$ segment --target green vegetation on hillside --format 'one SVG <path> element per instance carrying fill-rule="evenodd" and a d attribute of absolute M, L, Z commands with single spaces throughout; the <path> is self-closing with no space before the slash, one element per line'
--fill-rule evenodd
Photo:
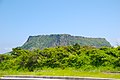
<path fill-rule="evenodd" d="M 77 43 L 82 46 L 91 46 L 100 47 L 104 46 L 111 47 L 110 43 L 104 38 L 90 38 L 78 36 L 72 36 L 68 34 L 52 34 L 50 35 L 42 35 L 34 36 L 30 36 L 23 46 L 20 48 L 31 50 L 38 48 L 41 49 L 52 47 L 59 46 L 68 46 L 73 45 Z"/>
<path fill-rule="evenodd" d="M 87 46 L 81 46 L 78 44 L 74 44 L 76 45 L 68 46 L 60 46 L 48 48 L 43 49 L 43 50 L 38 49 L 30 50 L 26 50 L 19 48 L 13 48 L 13 50 L 10 55 L 6 54 L 0 54 L 0 70 L 8 70 L 25 71 L 33 71 L 42 70 L 44 68 L 61 68 L 59 69 L 73 68 L 78 69 L 84 71 L 120 71 L 120 47 L 115 48 L 109 47 L 104 47 L 98 48 Z"/>

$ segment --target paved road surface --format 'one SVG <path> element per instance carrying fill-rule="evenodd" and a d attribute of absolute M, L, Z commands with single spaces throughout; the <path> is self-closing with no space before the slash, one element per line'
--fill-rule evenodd
<path fill-rule="evenodd" d="M 5 77 L 1 77 L 0 80 L 113 80 L 115 79 L 103 78 L 99 78 L 85 77 L 76 77 L 62 76 L 3 76 Z"/>

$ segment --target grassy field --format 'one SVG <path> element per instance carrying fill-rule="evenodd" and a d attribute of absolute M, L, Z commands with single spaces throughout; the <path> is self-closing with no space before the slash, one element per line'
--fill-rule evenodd
<path fill-rule="evenodd" d="M 65 70 L 59 69 L 45 69 L 41 70 L 37 70 L 33 72 L 17 71 L 9 70 L 11 71 L 0 71 L 0 76 L 9 75 L 27 75 L 42 76 L 70 76 L 85 77 L 91 77 L 106 78 L 111 78 L 120 79 L 120 74 L 106 73 L 102 72 L 90 71 L 84 71 L 73 69 L 63 69 Z"/>

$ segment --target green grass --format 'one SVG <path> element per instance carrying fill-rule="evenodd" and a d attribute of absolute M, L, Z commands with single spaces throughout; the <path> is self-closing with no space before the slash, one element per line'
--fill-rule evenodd
<path fill-rule="evenodd" d="M 11 71 L 13 70 L 7 71 L 0 71 L 0 76 L 9 75 L 28 75 L 43 76 L 70 76 L 85 77 L 92 77 L 107 78 L 111 78 L 120 79 L 120 74 L 113 74 L 100 72 L 88 71 L 82 71 L 78 69 L 79 70 L 75 69 L 71 69 L 73 68 L 69 69 L 63 69 L 65 70 L 59 69 L 49 69 L 37 70 L 33 72 L 23 71 Z"/>

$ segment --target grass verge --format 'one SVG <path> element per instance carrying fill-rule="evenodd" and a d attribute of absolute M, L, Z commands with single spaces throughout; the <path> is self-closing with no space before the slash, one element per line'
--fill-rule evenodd
<path fill-rule="evenodd" d="M 7 71 L 1 71 L 0 69 L 0 76 L 9 75 L 27 75 L 42 76 L 70 76 L 85 77 L 92 77 L 107 78 L 111 78 L 120 79 L 120 74 L 107 73 L 92 71 L 82 71 L 78 69 L 63 69 L 65 70 L 59 69 L 44 69 L 42 70 L 37 70 L 32 72 L 24 71 L 15 71 L 11 70 Z"/>

